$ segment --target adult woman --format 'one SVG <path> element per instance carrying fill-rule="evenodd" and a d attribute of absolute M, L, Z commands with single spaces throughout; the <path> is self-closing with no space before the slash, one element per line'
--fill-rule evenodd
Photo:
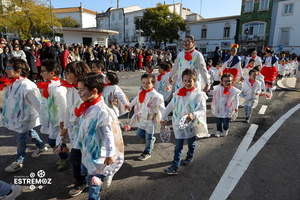
<path fill-rule="evenodd" d="M 20 45 L 16 44 L 14 45 L 13 46 L 12 57 L 19 58 L 27 62 L 26 57 L 26 56 L 23 50 L 20 50 Z"/>
<path fill-rule="evenodd" d="M 8 45 L 6 45 L 5 47 L 4 45 L 3 51 L 4 52 L 0 54 L 0 75 L 2 76 L 4 73 L 5 68 L 7 64 L 7 61 L 12 57 L 10 49 Z"/>

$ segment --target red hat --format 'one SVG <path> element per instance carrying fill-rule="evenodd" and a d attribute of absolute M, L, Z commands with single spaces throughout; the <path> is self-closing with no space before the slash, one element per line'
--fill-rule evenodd
<path fill-rule="evenodd" d="M 51 45 L 51 43 L 50 42 L 46 42 L 45 45 L 46 47 L 50 47 Z"/>

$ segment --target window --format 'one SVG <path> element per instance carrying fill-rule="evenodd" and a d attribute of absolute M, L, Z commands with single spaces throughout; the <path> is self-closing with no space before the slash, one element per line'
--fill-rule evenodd
<path fill-rule="evenodd" d="M 279 45 L 282 45 L 289 46 L 289 41 L 290 35 L 289 31 L 290 33 L 290 28 L 282 28 L 281 31 Z"/>
<path fill-rule="evenodd" d="M 105 20 L 105 25 L 108 25 L 109 23 L 109 21 L 107 20 Z"/>
<path fill-rule="evenodd" d="M 268 8 L 269 0 L 261 0 L 260 3 L 260 10 L 267 10 Z"/>
<path fill-rule="evenodd" d="M 119 20 L 122 20 L 122 13 L 119 13 Z"/>
<path fill-rule="evenodd" d="M 123 36 L 122 32 L 119 32 L 119 40 L 122 40 L 122 34 Z"/>
<path fill-rule="evenodd" d="M 229 38 L 230 36 L 230 27 L 225 27 L 224 30 L 224 38 Z"/>
<path fill-rule="evenodd" d="M 186 30 L 186 36 L 190 36 L 191 35 L 191 31 L 190 30 Z"/>
<path fill-rule="evenodd" d="M 202 29 L 201 32 L 201 38 L 204 39 L 206 38 L 207 33 L 207 29 Z"/>
<path fill-rule="evenodd" d="M 125 24 L 128 25 L 129 21 L 128 17 L 126 17 L 125 20 Z"/>
<path fill-rule="evenodd" d="M 246 0 L 245 5 L 245 7 L 244 12 L 252 12 L 253 10 L 253 0 Z"/>
<path fill-rule="evenodd" d="M 265 33 L 266 23 L 262 22 L 254 22 L 246 24 L 243 27 L 243 36 L 246 36 L 246 39 L 249 40 L 263 39 L 265 37 Z"/>
<path fill-rule="evenodd" d="M 282 13 L 287 14 L 292 14 L 293 10 L 293 4 L 288 4 L 284 5 L 284 12 Z"/>

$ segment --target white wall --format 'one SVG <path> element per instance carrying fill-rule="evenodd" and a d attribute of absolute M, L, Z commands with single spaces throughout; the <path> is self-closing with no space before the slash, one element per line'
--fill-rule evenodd
<path fill-rule="evenodd" d="M 70 44 L 75 43 L 83 43 L 83 37 L 88 37 L 92 38 L 92 41 L 93 45 L 98 44 L 97 39 L 98 38 L 103 38 L 104 40 L 105 46 L 108 46 L 108 34 L 106 33 L 102 33 L 86 32 L 82 32 L 68 31 L 64 31 L 63 34 L 64 38 L 64 42 L 70 45 Z"/>
<path fill-rule="evenodd" d="M 85 28 L 96 27 L 96 15 L 88 13 L 83 12 L 82 15 L 82 22 L 83 20 L 82 28 Z"/>
<path fill-rule="evenodd" d="M 272 12 L 277 12 L 275 28 L 274 35 L 272 43 L 272 49 L 276 52 L 274 53 L 279 53 L 278 45 L 280 45 L 281 31 L 282 28 L 289 28 L 289 44 L 283 46 L 283 51 L 288 51 L 291 53 L 296 53 L 298 56 L 300 53 L 300 39 L 299 41 L 300 33 L 300 25 L 299 21 L 300 17 L 300 2 L 299 0 L 295 0 L 293 1 L 283 1 L 279 2 L 278 6 L 278 10 Z M 283 14 L 284 5 L 288 4 L 292 4 L 290 3 L 294 3 L 293 12 L 291 15 L 287 15 Z"/>
<path fill-rule="evenodd" d="M 211 21 L 188 23 L 187 26 L 190 30 L 190 34 L 194 36 L 195 38 L 196 43 L 196 47 L 203 49 L 206 49 L 206 52 L 210 52 L 214 51 L 216 46 L 222 46 L 222 44 L 226 43 L 233 44 L 234 42 L 234 38 L 236 31 L 236 23 L 237 25 L 236 19 L 229 19 L 227 20 Z M 224 38 L 224 28 L 226 23 L 230 25 L 230 35 L 228 38 Z M 205 25 L 207 30 L 207 34 L 205 39 L 201 38 L 201 33 L 203 25 Z M 184 38 L 185 34 L 183 34 Z M 227 48 L 223 48 L 224 50 Z"/>

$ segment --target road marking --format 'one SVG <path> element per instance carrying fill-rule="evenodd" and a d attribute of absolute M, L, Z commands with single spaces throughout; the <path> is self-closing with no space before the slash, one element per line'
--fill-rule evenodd
<path fill-rule="evenodd" d="M 265 114 L 266 110 L 268 106 L 264 105 L 263 104 L 261 108 L 258 113 L 258 114 L 262 114 L 261 115 Z"/>
<path fill-rule="evenodd" d="M 210 200 L 226 200 L 239 181 L 242 176 L 247 169 L 251 162 L 258 153 L 264 146 L 271 137 L 292 114 L 296 112 L 300 108 L 300 104 L 298 104 L 278 119 L 257 141 L 249 150 L 244 153 L 240 159 L 233 168 L 230 164 L 226 170 L 210 198 Z M 240 149 L 244 149 L 250 138 L 245 136 L 239 147 L 238 151 L 245 151 Z M 241 154 L 236 152 L 234 156 Z M 250 128 L 247 134 L 250 133 Z M 230 163 L 234 160 L 232 159 Z M 228 173 L 229 169 L 231 171 Z M 243 142 L 243 147 L 242 145 Z"/>

